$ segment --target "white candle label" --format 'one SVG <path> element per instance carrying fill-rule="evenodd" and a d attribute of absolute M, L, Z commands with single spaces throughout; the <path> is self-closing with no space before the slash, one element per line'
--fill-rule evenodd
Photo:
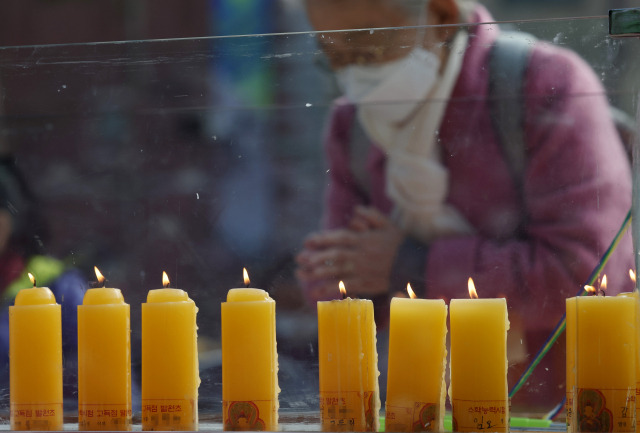
<path fill-rule="evenodd" d="M 439 405 L 432 403 L 415 402 L 412 406 L 386 406 L 386 431 L 438 431 Z"/>
<path fill-rule="evenodd" d="M 197 427 L 196 412 L 194 409 L 194 401 L 185 399 L 165 399 L 151 400 L 142 400 L 142 427 L 144 431 L 153 430 L 195 430 Z"/>
<path fill-rule="evenodd" d="M 130 407 L 124 404 L 120 405 L 84 404 L 80 404 L 78 410 L 78 421 L 80 430 L 129 430 L 131 423 L 132 415 L 132 411 Z"/>
<path fill-rule="evenodd" d="M 374 406 L 375 392 L 371 391 L 366 391 L 362 393 L 356 391 L 350 392 L 327 392 L 325 391 L 320 393 L 320 407 L 323 431 L 375 431 Z"/>
<path fill-rule="evenodd" d="M 261 401 L 223 401 L 224 427 L 224 431 L 260 431 L 273 430 L 272 426 L 277 415 L 277 404 L 272 400 L 265 400 Z"/>
<path fill-rule="evenodd" d="M 10 408 L 11 426 L 11 430 L 48 430 L 57 429 L 57 426 L 62 426 L 62 404 L 17 404 L 13 403 Z"/>
<path fill-rule="evenodd" d="M 575 404 L 575 417 L 576 429 L 580 431 L 603 432 L 635 432 L 635 426 L 636 392 L 635 388 L 614 390 L 608 389 L 578 389 Z"/>
<path fill-rule="evenodd" d="M 477 401 L 459 400 L 453 399 L 452 403 L 453 431 L 464 432 L 476 432 L 480 431 L 497 432 L 508 432 L 508 427 L 507 410 L 508 406 L 507 401 L 503 400 L 487 401 Z"/>

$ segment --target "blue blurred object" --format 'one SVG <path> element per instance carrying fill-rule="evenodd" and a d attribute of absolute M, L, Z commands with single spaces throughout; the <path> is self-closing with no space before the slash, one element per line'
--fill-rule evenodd
<path fill-rule="evenodd" d="M 272 166 L 269 156 L 266 137 L 272 136 L 263 111 L 246 110 L 247 107 L 265 106 L 271 104 L 274 98 L 271 80 L 273 72 L 269 62 L 264 60 L 274 51 L 269 37 L 261 44 L 242 45 L 242 38 L 216 39 L 210 77 L 214 101 L 211 106 L 239 107 L 238 108 L 208 113 L 208 129 L 218 145 L 229 145 L 229 170 L 221 182 L 220 212 L 218 228 L 222 237 L 229 245 L 244 260 L 262 255 L 266 250 L 273 232 L 274 220 L 273 201 L 274 188 L 271 174 Z M 213 0 L 211 4 L 212 34 L 217 36 L 240 35 L 259 35 L 272 31 L 274 1 L 266 0 Z"/>

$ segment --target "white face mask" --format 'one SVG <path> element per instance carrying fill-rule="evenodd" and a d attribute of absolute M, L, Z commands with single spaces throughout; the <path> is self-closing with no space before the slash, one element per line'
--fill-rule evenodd
<path fill-rule="evenodd" d="M 440 66 L 440 59 L 435 54 L 421 47 L 416 47 L 406 57 L 390 62 L 377 65 L 351 65 L 336 71 L 336 77 L 339 85 L 349 100 L 357 104 L 377 105 L 385 119 L 379 119 L 395 122 L 403 120 L 427 95 L 437 79 Z"/>

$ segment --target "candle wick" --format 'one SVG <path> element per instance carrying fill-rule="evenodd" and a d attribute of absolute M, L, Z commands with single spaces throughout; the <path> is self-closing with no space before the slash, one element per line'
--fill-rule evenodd
<path fill-rule="evenodd" d="M 347 292 L 343 292 L 342 294 L 341 292 L 341 296 L 342 300 L 345 300 L 347 296 L 346 293 Z"/>

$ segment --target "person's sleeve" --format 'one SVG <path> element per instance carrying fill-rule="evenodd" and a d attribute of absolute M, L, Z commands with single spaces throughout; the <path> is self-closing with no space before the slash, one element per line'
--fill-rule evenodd
<path fill-rule="evenodd" d="M 430 244 L 425 265 L 426 286 L 430 297 L 467 298 L 467 279 L 472 276 L 480 297 L 506 297 L 509 307 L 523 311 L 527 328 L 553 326 L 565 309 L 564 299 L 577 293 L 616 234 L 630 207 L 631 189 L 630 165 L 609 114 L 609 108 L 602 86 L 588 66 L 575 55 L 551 46 L 544 45 L 534 50 L 525 84 L 526 88 L 525 135 L 528 160 L 524 175 L 523 196 L 527 217 L 524 238 L 500 241 L 480 235 L 475 235 L 437 240 Z M 631 266 L 633 257 L 628 236 L 619 247 L 622 255 L 609 266 L 609 287 L 630 288 L 626 267 Z"/>

